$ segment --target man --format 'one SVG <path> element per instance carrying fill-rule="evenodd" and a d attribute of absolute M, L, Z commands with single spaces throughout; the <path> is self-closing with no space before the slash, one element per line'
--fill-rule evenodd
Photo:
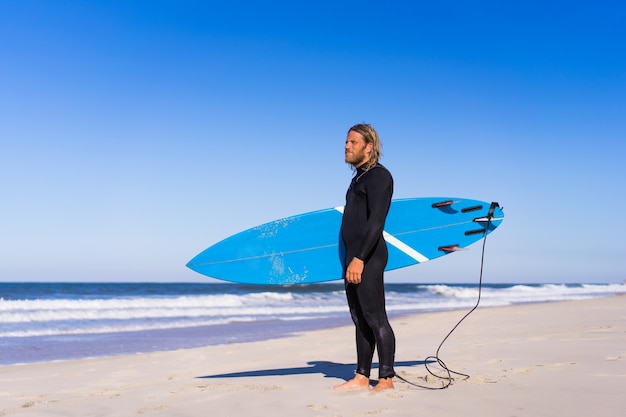
<path fill-rule="evenodd" d="M 379 367 L 379 381 L 373 390 L 378 391 L 393 388 L 395 344 L 395 337 L 386 315 L 383 274 L 388 258 L 387 247 L 383 237 L 383 228 L 390 205 L 393 191 L 393 179 L 389 171 L 377 161 L 381 156 L 381 145 L 379 137 L 374 128 L 366 124 L 357 124 L 349 129 L 345 146 L 345 161 L 353 166 L 355 173 L 347 193 L 341 228 L 341 236 L 345 245 L 344 276 L 346 294 L 351 315 L 356 328 L 357 368 L 354 378 L 334 388 L 335 389 L 369 388 L 369 379 L 374 350 L 378 349 Z"/>

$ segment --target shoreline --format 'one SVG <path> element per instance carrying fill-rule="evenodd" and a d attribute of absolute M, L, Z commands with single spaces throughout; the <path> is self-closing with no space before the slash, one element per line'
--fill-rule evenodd
<path fill-rule="evenodd" d="M 332 329 L 345 326 L 352 327 L 352 323 L 347 310 L 343 315 L 321 319 L 301 320 L 264 320 L 253 322 L 236 322 L 214 325 L 178 328 L 91 334 L 87 339 L 82 335 L 41 336 L 28 338 L 6 337 L 0 339 L 0 350 L 4 354 L 0 359 L 0 369 L 5 366 L 37 364 L 87 359 L 94 359 L 172 351 L 205 347 L 257 342 L 292 337 L 300 333 L 319 330 Z M 460 321 L 473 307 L 458 307 L 453 309 L 415 312 L 388 312 L 390 321 L 399 320 L 407 316 L 419 316 L 444 312 L 458 313 Z M 549 303 L 562 301 L 532 301 L 503 306 L 479 306 L 467 319 L 481 309 L 508 307 L 519 305 Z"/>
<path fill-rule="evenodd" d="M 5 284 L 0 315 L 0 366 L 152 352 L 286 337 L 298 332 L 351 324 L 344 293 L 337 285 L 298 286 L 293 288 L 255 287 L 236 285 L 190 285 L 177 283 L 140 285 L 133 284 L 48 283 L 36 285 Z M 475 306 L 480 285 L 414 284 L 394 284 L 387 284 L 387 309 L 390 319 L 412 314 L 426 314 L 437 311 L 468 311 Z M 551 284 L 532 285 L 524 284 L 484 284 L 479 310 L 499 306 L 607 296 L 626 293 L 625 284 L 579 284 L 573 285 Z"/>
<path fill-rule="evenodd" d="M 265 320 L 253 322 L 234 322 L 217 325 L 94 334 L 87 338 L 70 335 L 54 336 L 41 336 L 29 339 L 27 344 L 21 344 L 22 338 L 4 338 L 0 342 L 5 342 L 0 347 L 4 354 L 13 358 L 20 357 L 23 361 L 4 361 L 0 356 L 0 370 L 5 366 L 40 364 L 88 359 L 111 358 L 129 355 L 138 355 L 162 352 L 168 352 L 213 346 L 225 346 L 234 344 L 259 342 L 293 337 L 301 333 L 342 327 L 346 326 L 352 329 L 352 323 L 347 310 L 345 315 L 311 320 Z M 521 302 L 503 306 L 480 306 L 469 314 L 473 307 L 461 307 L 445 310 L 410 312 L 387 312 L 392 323 L 405 317 L 416 316 L 416 318 L 431 314 L 446 313 L 458 313 L 458 321 L 450 324 L 450 331 L 465 315 L 470 314 L 463 322 L 468 320 L 480 310 L 487 309 L 512 307 L 528 305 L 597 299 L 615 296 L 626 296 L 626 294 L 617 294 L 608 296 L 588 298 L 581 300 L 537 301 Z M 50 340 L 55 340 L 51 345 Z"/>
<path fill-rule="evenodd" d="M 440 358 L 453 370 L 469 374 L 469 379 L 457 378 L 448 389 L 437 391 L 416 388 L 397 379 L 396 388 L 373 396 L 369 391 L 333 392 L 330 388 L 351 377 L 354 369 L 353 325 L 294 333 L 292 337 L 139 354 L 0 367 L 0 416 L 25 414 L 78 416 L 91 415 L 122 416 L 145 414 L 157 416 L 191 416 L 210 409 L 213 414 L 264 416 L 270 413 L 283 417 L 295 415 L 326 416 L 364 416 L 373 415 L 414 416 L 420 413 L 435 412 L 440 416 L 479 415 L 488 417 L 557 415 L 609 417 L 622 414 L 626 409 L 620 395 L 626 379 L 626 308 L 624 295 L 582 300 L 526 304 L 478 309 L 455 331 L 441 348 Z M 396 372 L 407 380 L 431 384 L 423 363 L 435 350 L 447 333 L 465 313 L 460 310 L 393 317 L 392 323 L 397 339 Z M 377 378 L 377 370 L 373 368 L 372 379 Z"/>
<path fill-rule="evenodd" d="M 94 334 L 87 338 L 76 338 L 71 335 L 31 338 L 25 345 L 20 338 L 15 338 L 17 347 L 10 347 L 0 346 L 0 348 L 13 358 L 11 362 L 6 362 L 0 357 L 0 370 L 6 366 L 36 364 L 87 359 L 108 358 L 129 355 L 138 355 L 159 352 L 169 352 L 177 350 L 245 343 L 290 337 L 297 333 L 347 325 L 350 319 L 346 316 L 345 320 L 333 318 L 320 321 L 306 320 L 293 321 L 271 320 L 256 322 L 239 322 L 208 326 L 204 326 L 110 333 Z M 50 351 L 44 351 L 36 346 L 39 338 L 45 341 L 39 344 L 47 346 Z M 5 338 L 4 343 L 11 344 L 11 338 Z M 19 357 L 23 361 L 15 361 Z M 53 344 L 48 340 L 55 340 Z M 71 348 L 72 352 L 67 351 Z"/>

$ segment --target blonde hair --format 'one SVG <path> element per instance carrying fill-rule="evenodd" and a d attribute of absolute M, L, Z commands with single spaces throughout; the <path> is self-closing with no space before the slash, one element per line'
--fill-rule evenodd
<path fill-rule="evenodd" d="M 347 132 L 353 131 L 358 133 L 362 135 L 364 139 L 366 145 L 370 143 L 373 145 L 369 160 L 366 162 L 364 167 L 366 171 L 368 170 L 377 164 L 379 159 L 382 157 L 382 147 L 381 142 L 379 136 L 374 128 L 369 124 L 360 123 L 362 124 L 357 124 L 351 127 Z"/>

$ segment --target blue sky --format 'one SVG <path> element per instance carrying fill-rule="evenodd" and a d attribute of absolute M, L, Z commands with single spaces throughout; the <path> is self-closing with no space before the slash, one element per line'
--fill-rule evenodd
<path fill-rule="evenodd" d="M 622 282 L 626 277 L 625 221 L 622 213 L 626 205 L 626 29 L 622 2 L 512 2 L 236 1 L 8 1 L 0 2 L 0 184 L 1 190 L 0 281 L 208 281 L 184 266 L 188 260 L 213 243 L 255 225 L 294 214 L 341 205 L 352 174 L 342 157 L 347 127 L 365 121 L 377 127 L 383 142 L 383 160 L 395 177 L 395 197 L 453 196 L 500 202 L 507 216 L 501 227 L 487 239 L 485 282 Z M 470 250 L 388 274 L 389 282 L 476 282 L 479 273 L 480 245 Z"/>

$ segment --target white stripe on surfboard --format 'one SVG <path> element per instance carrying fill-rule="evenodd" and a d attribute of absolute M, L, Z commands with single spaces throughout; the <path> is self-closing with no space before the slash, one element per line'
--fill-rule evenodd
<path fill-rule="evenodd" d="M 392 235 L 385 231 L 383 231 L 383 236 L 387 242 L 415 260 L 421 263 L 428 261 L 429 259 L 414 249 L 404 243 Z M 343 214 L 344 210 L 343 206 L 335 207 L 336 210 Z"/>
<path fill-rule="evenodd" d="M 428 261 L 430 259 L 423 255 L 401 241 L 392 235 L 384 231 L 383 232 L 383 236 L 386 241 L 401 251 L 412 258 L 421 263 Z"/>

